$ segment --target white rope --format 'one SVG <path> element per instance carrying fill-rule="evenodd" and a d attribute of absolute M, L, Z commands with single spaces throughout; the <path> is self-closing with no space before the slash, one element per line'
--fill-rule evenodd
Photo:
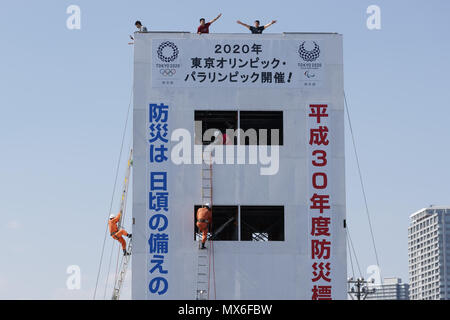
<path fill-rule="evenodd" d="M 346 95 L 344 91 L 344 99 L 346 112 L 349 125 L 350 132 L 351 134 L 353 147 L 357 165 L 360 183 L 363 195 L 365 206 L 366 215 L 368 220 L 369 228 L 373 247 L 376 261 L 377 265 L 379 269 L 380 277 L 382 279 L 381 265 L 379 259 L 377 250 L 376 245 L 371 219 L 369 212 L 368 204 L 365 190 L 362 175 L 360 164 L 355 141 L 353 130 L 350 117 L 348 105 Z M 382 290 L 384 294 L 384 288 L 382 285 Z"/>
<path fill-rule="evenodd" d="M 108 221 L 110 214 L 111 216 L 115 190 L 116 190 L 117 182 L 119 171 L 125 138 L 129 115 L 132 103 L 133 89 L 133 85 L 131 89 L 130 99 L 126 116 L 126 118 L 122 138 L 119 154 L 116 171 L 113 189 L 110 203 L 109 212 L 107 220 Z M 108 223 L 107 221 L 104 237 L 100 258 L 99 267 L 97 275 L 93 298 L 95 300 L 101 269 L 103 259 L 104 251 L 108 230 Z M 108 267 L 107 280 L 109 275 L 109 269 Z"/>
<path fill-rule="evenodd" d="M 353 252 L 353 253 L 360 277 L 362 277 L 362 273 L 360 267 L 356 252 L 354 248 L 353 243 L 351 239 L 350 232 L 347 224 L 347 235 L 349 242 L 349 246 Z M 354 275 L 354 270 L 353 272 L 353 277 Z M 353 270 L 353 266 L 352 264 L 352 268 Z M 351 250 L 350 253 L 351 255 Z"/>

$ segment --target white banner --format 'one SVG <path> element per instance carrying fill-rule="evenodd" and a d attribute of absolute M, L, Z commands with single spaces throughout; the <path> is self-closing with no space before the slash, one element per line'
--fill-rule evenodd
<path fill-rule="evenodd" d="M 222 40 L 208 39 L 202 40 L 152 39 L 152 87 L 236 87 L 307 88 L 320 87 L 324 74 L 324 53 L 321 47 L 321 41 L 278 40 Z"/>
<path fill-rule="evenodd" d="M 238 208 L 237 224 L 232 227 L 237 236 L 214 240 L 214 259 L 211 263 L 210 298 L 240 300 L 253 299 L 310 300 L 347 299 L 347 270 L 345 216 L 345 165 L 342 36 L 337 34 L 211 34 L 167 33 L 135 33 L 134 53 L 133 150 L 133 230 L 132 299 L 196 299 L 199 286 L 199 244 L 195 240 L 195 207 L 202 204 L 202 165 L 196 164 L 202 157 L 196 154 L 196 132 L 195 121 L 207 114 L 207 128 L 271 128 L 273 124 L 280 128 L 283 139 L 275 154 L 273 146 L 258 145 L 257 162 L 250 162 L 250 152 L 254 146 L 226 145 L 222 153 L 224 164 L 214 163 L 213 168 L 214 204 Z M 238 206 L 272 206 L 283 207 L 282 213 L 270 214 L 281 222 L 276 226 L 280 241 L 269 235 L 276 229 L 253 231 L 268 234 L 269 241 L 249 241 L 241 227 L 251 219 L 257 224 L 266 222 L 265 210 L 253 216 Z M 274 122 L 261 116 L 276 111 L 281 116 Z M 260 168 L 274 168 L 276 162 L 276 174 L 263 175 Z M 246 118 L 251 112 L 255 118 Z"/>

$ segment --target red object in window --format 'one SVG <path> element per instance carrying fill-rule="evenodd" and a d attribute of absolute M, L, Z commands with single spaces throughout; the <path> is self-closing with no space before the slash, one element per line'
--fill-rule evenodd
<path fill-rule="evenodd" d="M 225 133 L 222 135 L 223 139 L 223 145 L 231 145 L 234 143 L 230 140 L 232 139 L 228 137 L 226 133 Z"/>

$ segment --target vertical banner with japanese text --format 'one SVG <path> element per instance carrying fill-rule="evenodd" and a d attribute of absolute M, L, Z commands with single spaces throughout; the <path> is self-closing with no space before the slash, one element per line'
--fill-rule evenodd
<path fill-rule="evenodd" d="M 149 234 L 148 241 L 148 249 L 149 255 L 148 266 L 149 278 L 148 289 L 150 294 L 157 295 L 165 295 L 168 291 L 170 287 L 169 280 L 169 265 L 168 261 L 169 247 L 169 194 L 168 175 L 169 147 L 169 105 L 160 102 L 156 103 L 150 103 L 148 107 L 148 123 L 147 121 L 148 134 L 147 138 L 148 144 L 147 170 L 148 186 L 148 205 L 147 209 Z"/>
<path fill-rule="evenodd" d="M 311 300 L 331 300 L 333 296 L 333 258 L 332 229 L 331 188 L 328 186 L 331 184 L 329 171 L 331 156 L 330 152 L 333 141 L 329 128 L 330 118 L 329 108 L 327 104 L 309 104 L 307 109 L 308 121 L 308 155 L 309 177 L 308 181 L 309 189 L 308 199 L 309 199 L 308 211 L 309 229 L 309 239 L 308 243 L 310 255 L 311 275 L 310 273 L 311 285 Z"/>

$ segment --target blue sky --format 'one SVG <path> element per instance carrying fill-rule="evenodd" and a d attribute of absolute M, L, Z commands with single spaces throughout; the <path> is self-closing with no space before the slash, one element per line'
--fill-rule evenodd
<path fill-rule="evenodd" d="M 39 1 L 5 0 L 0 2 L 1 57 L 0 62 L 0 103 L 2 124 L 0 128 L 0 172 L 1 228 L 4 239 L 0 269 L 0 298 L 18 299 L 91 298 L 95 280 L 123 127 L 132 85 L 132 47 L 127 44 L 135 20 L 140 19 L 151 30 L 195 32 L 200 16 L 212 20 L 220 11 L 224 16 L 211 27 L 211 32 L 248 32 L 234 22 L 239 19 L 245 22 L 279 20 L 266 31 L 277 33 L 288 31 L 338 32 L 344 34 L 344 59 L 345 85 L 383 276 L 397 276 L 408 282 L 407 229 L 410 213 L 430 205 L 450 205 L 448 186 L 450 180 L 448 130 L 450 92 L 448 85 L 450 44 L 448 40 L 450 3 L 446 0 L 418 1 L 395 0 L 235 1 L 99 1 L 77 0 Z M 349 133 L 346 127 L 346 176 L 348 221 L 362 271 L 365 276 L 367 267 L 376 263 L 373 251 Z M 66 290 L 66 267 L 79 264 L 82 274 L 82 289 L 76 292 Z M 381 7 L 381 30 L 370 31 L 366 27 L 366 8 L 373 3 Z M 81 7 L 81 30 L 68 30 L 66 9 L 71 3 Z M 127 134 L 126 147 L 132 142 Z M 122 170 L 118 180 L 122 184 Z M 104 280 L 100 292 L 103 297 Z"/>

